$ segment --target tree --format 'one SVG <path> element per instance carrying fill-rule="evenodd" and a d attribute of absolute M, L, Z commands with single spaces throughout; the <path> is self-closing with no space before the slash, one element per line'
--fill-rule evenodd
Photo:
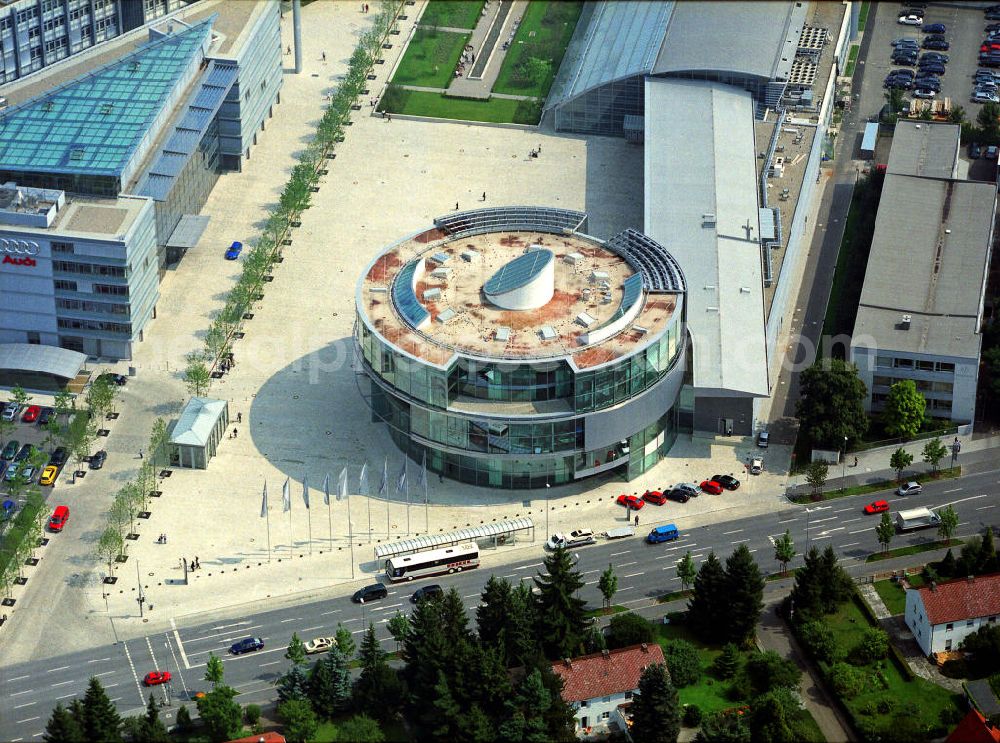
<path fill-rule="evenodd" d="M 100 741 L 108 743 L 121 743 L 122 739 L 121 730 L 122 719 L 97 678 L 91 676 L 82 704 L 83 717 L 82 724 L 85 739 L 89 741 Z"/>
<path fill-rule="evenodd" d="M 977 675 L 993 674 L 1000 665 L 1000 625 L 994 624 L 989 624 L 981 627 L 975 632 L 967 636 L 963 641 L 961 645 L 962 650 L 970 654 L 973 668 Z"/>
<path fill-rule="evenodd" d="M 786 529 L 786 533 L 774 541 L 775 555 L 775 560 L 781 564 L 782 574 L 787 573 L 787 565 L 794 559 L 796 552 L 790 531 Z"/>
<path fill-rule="evenodd" d="M 837 651 L 836 641 L 831 630 L 824 622 L 817 620 L 809 620 L 799 625 L 798 636 L 803 645 L 815 659 L 829 664 L 834 661 Z"/>
<path fill-rule="evenodd" d="M 877 627 L 869 627 L 864 630 L 862 638 L 854 650 L 858 657 L 866 664 L 880 660 L 886 657 L 889 652 L 889 638 L 887 633 L 883 630 Z"/>
<path fill-rule="evenodd" d="M 348 661 L 352 660 L 356 652 L 356 644 L 350 631 L 340 623 L 338 623 L 335 635 L 335 641 L 337 646 Z"/>
<path fill-rule="evenodd" d="M 964 107 L 955 104 L 949 114 L 949 123 L 961 124 L 966 122 L 966 112 Z"/>
<path fill-rule="evenodd" d="M 801 671 L 794 661 L 783 658 L 774 651 L 769 650 L 762 653 L 755 653 L 747 661 L 743 668 L 737 684 L 743 697 L 755 697 L 780 687 L 786 687 L 790 689 L 797 689 L 802 675 Z"/>
<path fill-rule="evenodd" d="M 710 552 L 708 558 L 702 564 L 694 581 L 694 593 L 688 604 L 688 621 L 702 637 L 717 639 L 725 633 L 725 621 L 728 598 L 725 594 L 726 588 L 726 576 L 722 566 L 714 552 Z"/>
<path fill-rule="evenodd" d="M 902 448 L 897 448 L 890 457 L 890 467 L 896 471 L 897 480 L 901 480 L 903 470 L 910 466 L 913 461 L 913 455 Z"/>
<path fill-rule="evenodd" d="M 382 649 L 375 634 L 374 625 L 370 623 L 362 641 L 360 656 L 362 671 L 353 689 L 353 698 L 357 709 L 378 719 L 387 719 L 397 707 L 395 701 L 400 699 L 402 692 L 396 672 L 388 666 Z M 429 607 L 436 607 L 439 602 L 419 602 L 416 611 Z"/>
<path fill-rule="evenodd" d="M 18 426 L 14 420 L 8 421 L 0 418 L 0 446 L 5 445 L 8 435 Z"/>
<path fill-rule="evenodd" d="M 751 734 L 744 716 L 733 714 L 729 711 L 724 710 L 707 716 L 702 721 L 699 739 L 713 743 L 751 743 Z"/>
<path fill-rule="evenodd" d="M 940 518 L 940 522 L 938 528 L 938 534 L 946 543 L 950 544 L 952 538 L 958 527 L 959 519 L 957 513 L 951 504 L 937 511 Z"/>
<path fill-rule="evenodd" d="M 652 643 L 655 639 L 655 632 L 650 622 L 639 615 L 628 612 L 623 612 L 614 615 L 609 622 L 609 632 L 608 645 L 611 649 L 626 647 L 642 643 Z"/>
<path fill-rule="evenodd" d="M 100 420 L 106 413 L 111 411 L 117 391 L 117 387 L 113 385 L 107 377 L 99 376 L 88 388 L 85 402 L 88 410 L 93 418 Z"/>
<path fill-rule="evenodd" d="M 869 423 L 864 407 L 867 396 L 867 390 L 854 365 L 839 359 L 822 361 L 804 370 L 800 375 L 800 398 L 795 409 L 802 430 L 815 447 L 838 449 L 843 446 L 846 435 L 849 446 L 861 439 L 868 429 Z"/>
<path fill-rule="evenodd" d="M 294 631 L 289 643 L 284 657 L 292 662 L 294 666 L 306 665 L 308 662 L 304 644 L 298 636 Z"/>
<path fill-rule="evenodd" d="M 306 743 L 314 739 L 319 724 L 315 713 L 307 700 L 301 699 L 291 699 L 280 703 L 277 707 L 277 713 L 284 726 L 284 732 L 286 739 L 292 743 Z"/>
<path fill-rule="evenodd" d="M 977 116 L 977 124 L 982 133 L 984 141 L 989 144 L 997 144 L 1000 139 L 1000 105 L 993 103 L 985 103 Z"/>
<path fill-rule="evenodd" d="M 108 526 L 102 533 L 99 539 L 95 549 L 97 556 L 107 563 L 109 576 L 114 576 L 114 563 L 117 556 L 121 554 L 123 547 L 123 539 L 119 532 L 112 526 Z"/>
<path fill-rule="evenodd" d="M 408 616 L 397 610 L 396 614 L 387 622 L 387 627 L 396 644 L 397 653 L 402 643 L 408 635 L 410 631 L 410 624 Z"/>
<path fill-rule="evenodd" d="M 537 604 L 538 635 L 546 657 L 553 658 L 571 657 L 579 651 L 590 623 L 585 610 L 586 602 L 575 595 L 584 584 L 583 578 L 575 567 L 567 550 L 558 547 L 544 559 L 545 572 L 533 578 L 538 591 Z"/>
<path fill-rule="evenodd" d="M 159 716 L 159 705 L 151 693 L 149 697 L 146 714 L 135 719 L 137 724 L 133 727 L 132 743 L 168 743 L 171 739 L 166 727 Z"/>
<path fill-rule="evenodd" d="M 689 549 L 677 564 L 677 573 L 682 585 L 682 590 L 687 590 L 693 583 L 697 575 L 698 570 L 691 555 L 691 551 Z"/>
<path fill-rule="evenodd" d="M 293 663 L 290 669 L 276 680 L 277 693 L 279 704 L 291 700 L 308 700 L 308 680 L 302 666 Z"/>
<path fill-rule="evenodd" d="M 646 667 L 641 674 L 637 694 L 634 699 L 632 707 L 633 718 L 632 737 L 644 743 L 676 743 L 680 730 L 680 708 L 677 692 L 670 678 L 666 665 L 662 663 L 654 663 Z"/>
<path fill-rule="evenodd" d="M 67 431 L 67 448 L 71 453 L 76 462 L 77 470 L 81 467 L 83 462 L 87 460 L 90 456 L 97 431 L 96 425 L 91 417 L 86 412 L 77 412 L 70 420 Z"/>
<path fill-rule="evenodd" d="M 313 666 L 309 673 L 307 689 L 309 699 L 317 713 L 324 717 L 329 718 L 339 715 L 349 707 L 352 690 L 348 661 L 338 647 L 334 646 Z"/>
<path fill-rule="evenodd" d="M 702 673 L 699 653 L 693 644 L 683 639 L 675 639 L 667 642 L 664 651 L 666 663 L 673 685 L 678 688 L 689 686 L 697 682 Z"/>
<path fill-rule="evenodd" d="M 794 743 L 801 739 L 794 727 L 794 717 L 798 711 L 798 704 L 787 689 L 780 688 L 755 698 L 751 704 L 748 725 L 750 729 L 752 743 Z"/>
<path fill-rule="evenodd" d="M 977 574 L 996 572 L 998 568 L 998 558 L 994 542 L 993 528 L 989 525 L 985 527 L 981 544 Z"/>
<path fill-rule="evenodd" d="M 755 635 L 756 627 L 763 609 L 763 592 L 765 581 L 746 544 L 740 544 L 726 561 L 725 580 L 727 608 L 726 627 L 729 640 L 740 644 L 749 644 Z"/>
<path fill-rule="evenodd" d="M 116 494 L 109 511 L 109 521 L 116 529 L 124 542 L 126 535 L 134 531 L 133 526 L 136 510 L 129 493 L 121 489 Z"/>
<path fill-rule="evenodd" d="M 191 730 L 193 726 L 193 723 L 186 705 L 182 704 L 179 708 L 177 713 L 176 722 L 177 726 L 181 732 L 187 732 Z"/>
<path fill-rule="evenodd" d="M 237 692 L 233 688 L 221 684 L 215 687 L 204 696 L 197 699 L 197 707 L 208 736 L 213 743 L 217 743 L 239 737 L 243 728 L 241 706 L 234 701 Z"/>
<path fill-rule="evenodd" d="M 890 436 L 911 439 L 919 432 L 924 420 L 926 408 L 926 399 L 916 388 L 914 381 L 907 379 L 895 382 L 890 388 L 882 414 L 883 425 L 886 431 Z"/>
<path fill-rule="evenodd" d="M 939 572 L 946 577 L 953 577 L 958 574 L 958 565 L 951 548 L 949 548 L 939 566 Z"/>
<path fill-rule="evenodd" d="M 948 453 L 948 447 L 943 444 L 940 438 L 935 438 L 926 442 L 922 453 L 923 457 L 923 461 L 931 465 L 934 473 L 938 472 L 940 462 Z"/>
<path fill-rule="evenodd" d="M 190 394 L 195 397 L 202 397 L 208 392 L 211 382 L 211 376 L 208 368 L 201 354 L 197 353 L 188 354 L 187 361 L 187 365 L 184 376 L 185 383 Z"/>
<path fill-rule="evenodd" d="M 722 647 L 722 652 L 716 659 L 713 665 L 715 672 L 721 679 L 725 680 L 731 678 L 740 670 L 741 662 L 741 657 L 739 649 L 734 643 L 727 643 Z"/>
<path fill-rule="evenodd" d="M 32 399 L 32 398 L 23 388 L 22 386 L 18 384 L 13 387 L 10 392 L 11 401 L 17 404 L 21 408 L 25 408 Z"/>
<path fill-rule="evenodd" d="M 603 597 L 605 609 L 610 609 L 614 594 L 617 592 L 618 580 L 611 563 L 609 563 L 608 567 L 601 575 L 598 585 Z"/>
<path fill-rule="evenodd" d="M 853 582 L 845 570 L 840 567 L 838 558 L 831 544 L 824 549 L 819 561 L 819 572 L 821 591 L 825 613 L 832 613 L 836 611 L 839 605 L 850 598 L 854 591 Z"/>
<path fill-rule="evenodd" d="M 840 696 L 846 699 L 852 699 L 863 691 L 866 681 L 866 675 L 863 670 L 844 662 L 837 662 L 830 668 L 829 679 L 834 691 Z"/>
<path fill-rule="evenodd" d="M 385 736 L 377 721 L 364 715 L 357 715 L 339 724 L 336 730 L 336 740 L 346 743 L 381 743 L 385 742 Z"/>
<path fill-rule="evenodd" d="M 206 665 L 206 670 L 204 676 L 204 680 L 210 682 L 214 688 L 218 688 L 223 683 L 224 677 L 224 668 L 222 660 L 212 652 L 211 650 Z"/>
<path fill-rule="evenodd" d="M 166 450 L 169 438 L 166 423 L 163 418 L 157 418 L 154 422 L 151 431 L 149 445 L 150 460 L 154 467 L 161 461 L 164 465 L 169 464 Z"/>
<path fill-rule="evenodd" d="M 807 467 L 806 472 L 806 480 L 815 495 L 821 492 L 827 480 L 829 469 L 829 465 L 824 461 L 819 460 L 810 463 Z"/>
<path fill-rule="evenodd" d="M 882 552 L 887 552 L 889 548 L 890 544 L 896 533 L 895 525 L 888 512 L 884 512 L 878 525 L 875 530 L 878 541 L 882 547 Z"/>
<path fill-rule="evenodd" d="M 47 743 L 87 743 L 83 731 L 77 719 L 59 701 L 55 707 L 46 725 L 43 740 Z"/>

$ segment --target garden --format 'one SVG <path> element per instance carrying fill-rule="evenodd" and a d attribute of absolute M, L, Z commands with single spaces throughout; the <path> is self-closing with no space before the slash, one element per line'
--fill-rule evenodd
<path fill-rule="evenodd" d="M 494 93 L 532 96 L 544 100 L 548 93 L 574 31 L 583 6 L 582 2 L 548 2 L 530 2 L 522 19 L 493 88 Z"/>
<path fill-rule="evenodd" d="M 412 37 L 393 79 L 394 84 L 446 89 L 450 83 L 454 72 L 464 48 L 468 42 L 470 34 L 466 34 L 441 31 L 435 28 L 418 28 Z"/>
<path fill-rule="evenodd" d="M 474 29 L 480 18 L 486 0 L 430 0 L 420 19 L 420 26 L 433 26 L 451 28 Z"/>

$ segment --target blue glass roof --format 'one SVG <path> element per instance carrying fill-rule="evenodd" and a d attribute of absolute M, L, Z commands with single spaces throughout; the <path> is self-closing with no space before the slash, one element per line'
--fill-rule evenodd
<path fill-rule="evenodd" d="M 525 253 L 510 261 L 500 268 L 484 285 L 484 291 L 489 295 L 499 295 L 527 285 L 554 259 L 553 253 L 545 248 Z"/>
<path fill-rule="evenodd" d="M 407 323 L 416 328 L 430 317 L 429 313 L 420 303 L 415 294 L 413 286 L 413 278 L 417 267 L 418 259 L 406 264 L 398 273 L 392 287 L 392 298 L 395 307 Z"/>
<path fill-rule="evenodd" d="M 181 32 L 158 39 L 108 65 L 5 112 L 0 119 L 0 170 L 120 176 L 183 73 L 210 33 L 213 17 Z"/>

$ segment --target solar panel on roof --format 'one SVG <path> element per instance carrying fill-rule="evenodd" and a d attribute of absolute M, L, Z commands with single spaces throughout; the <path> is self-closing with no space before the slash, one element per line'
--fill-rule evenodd
<path fill-rule="evenodd" d="M 431 316 L 419 302 L 413 288 L 413 278 L 419 261 L 414 260 L 404 266 L 399 272 L 392 286 L 392 297 L 394 305 L 405 321 L 416 329 Z"/>
<path fill-rule="evenodd" d="M 553 252 L 544 248 L 522 254 L 504 265 L 484 284 L 484 291 L 489 295 L 503 294 L 526 285 L 539 275 L 544 268 L 553 260 Z"/>

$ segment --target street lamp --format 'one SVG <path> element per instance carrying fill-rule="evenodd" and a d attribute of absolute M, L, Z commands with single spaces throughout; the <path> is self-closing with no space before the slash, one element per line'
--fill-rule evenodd
<path fill-rule="evenodd" d="M 807 517 L 807 544 L 806 551 L 808 554 L 811 545 L 810 534 L 810 527 L 811 513 L 832 508 L 831 506 L 818 506 L 811 509 L 807 508 L 805 510 Z"/>
<path fill-rule="evenodd" d="M 843 438 L 844 442 L 842 456 L 842 473 L 841 492 L 844 492 L 846 485 L 846 463 L 847 447 L 848 437 L 845 435 Z"/>
<path fill-rule="evenodd" d="M 551 536 L 549 532 L 549 518 L 550 504 L 549 506 L 550 489 L 551 487 L 549 482 L 546 482 L 545 486 L 546 488 L 546 499 L 545 504 L 546 522 L 545 535 L 547 540 Z"/>

